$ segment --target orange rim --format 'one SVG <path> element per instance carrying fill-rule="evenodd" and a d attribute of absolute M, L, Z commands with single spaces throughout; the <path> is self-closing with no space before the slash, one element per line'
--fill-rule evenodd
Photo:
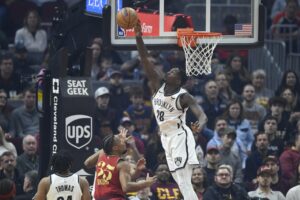
<path fill-rule="evenodd" d="M 217 32 L 194 32 L 194 29 L 192 28 L 185 28 L 183 29 L 177 29 L 177 42 L 179 47 L 182 47 L 181 37 L 187 37 L 187 40 L 193 39 L 194 40 L 190 43 L 192 47 L 195 47 L 196 45 L 196 39 L 199 38 L 217 38 L 222 36 L 222 34 Z"/>

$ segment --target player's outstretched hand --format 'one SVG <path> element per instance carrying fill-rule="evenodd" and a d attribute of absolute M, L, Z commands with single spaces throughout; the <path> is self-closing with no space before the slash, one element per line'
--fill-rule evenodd
<path fill-rule="evenodd" d="M 141 37 L 142 35 L 142 31 L 141 24 L 140 20 L 138 20 L 134 28 L 135 33 L 137 37 Z"/>
<path fill-rule="evenodd" d="M 146 180 L 145 180 L 147 184 L 149 187 L 154 183 L 157 181 L 157 177 L 155 176 L 151 177 L 150 178 L 149 173 L 147 173 Z"/>
<path fill-rule="evenodd" d="M 119 134 L 120 139 L 124 139 L 126 141 L 128 130 L 124 128 L 120 128 L 119 131 L 120 131 Z"/>
<path fill-rule="evenodd" d="M 145 169 L 146 169 L 146 159 L 144 158 L 142 158 L 138 160 L 136 164 L 136 170 L 141 171 Z"/>
<path fill-rule="evenodd" d="M 197 121 L 195 122 L 191 122 L 191 129 L 193 133 L 200 133 L 203 129 L 204 127 L 199 123 L 201 122 Z"/>

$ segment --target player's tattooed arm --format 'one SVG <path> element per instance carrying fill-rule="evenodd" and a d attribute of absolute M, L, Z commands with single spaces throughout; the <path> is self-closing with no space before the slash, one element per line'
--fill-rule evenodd
<path fill-rule="evenodd" d="M 193 96 L 188 93 L 185 93 L 185 94 L 181 96 L 180 101 L 181 106 L 183 109 L 189 107 L 198 120 L 196 122 L 192 123 L 192 127 L 194 130 L 192 131 L 200 132 L 202 131 L 207 121 L 207 117 L 200 105 L 197 103 Z"/>

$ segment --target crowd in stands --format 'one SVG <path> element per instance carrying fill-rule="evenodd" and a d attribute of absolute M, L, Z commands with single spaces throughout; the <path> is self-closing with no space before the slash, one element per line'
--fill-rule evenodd
<path fill-rule="evenodd" d="M 275 91 L 265 87 L 268 77 L 263 68 L 253 71 L 247 70 L 247 53 L 233 50 L 224 54 L 224 50 L 217 50 L 212 61 L 213 72 L 210 76 L 190 77 L 185 86 L 201 106 L 208 117 L 207 126 L 200 132 L 193 132 L 196 142 L 196 150 L 200 165 L 193 170 L 192 182 L 200 200 L 246 199 L 250 197 L 260 197 L 260 199 L 278 200 L 285 199 L 292 200 L 299 199 L 300 188 L 300 82 L 298 73 L 288 69 L 278 80 L 279 84 Z M 42 68 L 47 68 L 49 39 L 49 33 L 42 28 L 41 23 L 47 21 L 42 6 L 51 3 L 67 6 L 77 1 L 67 1 L 42 0 L 20 1 L 28 6 L 16 9 L 17 0 L 0 0 L 0 169 L 0 198 L 15 194 L 17 199 L 31 199 L 35 193 L 38 181 L 39 156 L 38 151 L 39 119 L 40 115 L 36 109 L 34 82 L 31 78 Z M 117 133 L 120 127 L 125 127 L 133 139 L 130 146 L 137 149 L 140 154 L 128 156 L 133 166 L 139 157 L 145 157 L 147 161 L 147 170 L 158 175 L 158 182 L 151 187 L 129 195 L 130 200 L 149 199 L 180 199 L 180 192 L 169 171 L 161 144 L 158 130 L 151 107 L 151 95 L 147 80 L 144 76 L 139 58 L 135 52 L 123 52 L 103 49 L 103 40 L 95 37 L 89 45 L 92 49 L 92 62 L 90 78 L 94 81 L 105 82 L 105 86 L 94 88 L 95 108 L 93 115 L 94 135 L 99 141 L 110 133 Z M 285 40 L 290 35 L 299 40 L 300 21 L 299 0 L 275 0 L 269 17 L 273 19 L 273 24 L 291 24 L 296 26 L 292 33 L 272 25 L 272 30 L 278 39 Z M 151 51 L 149 59 L 162 74 L 174 66 L 184 66 L 186 62 L 182 51 Z M 23 17 L 23 26 L 16 19 L 18 9 Z M 196 120 L 189 112 L 187 118 L 188 124 Z M 135 80 L 135 85 L 126 85 L 127 80 Z M 299 53 L 299 46 L 292 49 Z M 142 176 L 135 181 L 143 180 Z"/>

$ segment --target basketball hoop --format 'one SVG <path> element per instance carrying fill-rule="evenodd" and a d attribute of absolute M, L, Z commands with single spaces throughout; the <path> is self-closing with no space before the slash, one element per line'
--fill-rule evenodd
<path fill-rule="evenodd" d="M 214 49 L 222 37 L 222 33 L 204 32 L 194 32 L 194 30 L 190 28 L 186 28 L 184 29 L 178 29 L 177 31 L 178 47 L 182 47 L 185 53 L 186 65 L 186 72 L 187 76 L 193 76 L 191 75 L 197 76 L 203 74 L 207 75 L 211 73 L 211 61 Z"/>

